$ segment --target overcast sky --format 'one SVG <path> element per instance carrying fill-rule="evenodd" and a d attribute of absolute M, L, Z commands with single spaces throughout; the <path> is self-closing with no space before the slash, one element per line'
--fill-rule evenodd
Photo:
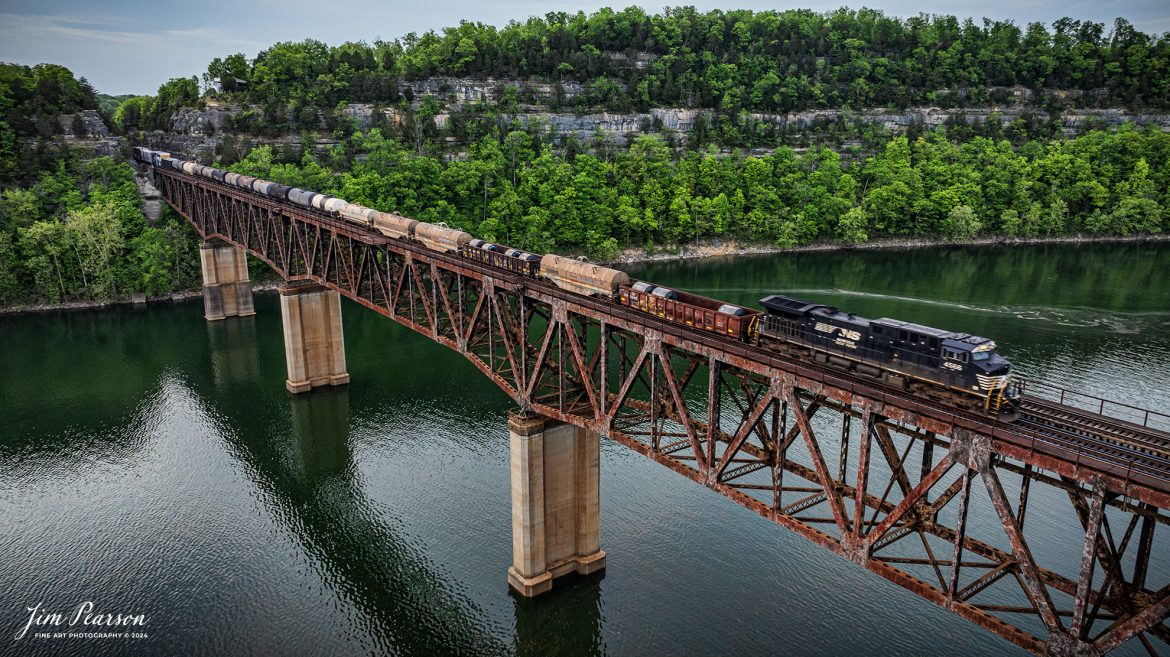
<path fill-rule="evenodd" d="M 501 26 L 552 10 L 591 12 L 602 6 L 624 7 L 634 3 L 581 0 L 515 0 L 471 2 L 464 0 L 429 0 L 409 2 L 394 0 L 185 0 L 0 0 L 0 60 L 26 64 L 49 62 L 63 64 L 79 76 L 86 76 L 100 92 L 151 94 L 168 78 L 203 74 L 210 59 L 241 51 L 250 58 L 275 42 L 312 37 L 333 45 L 349 40 L 391 40 L 412 31 L 420 33 L 470 20 Z M 1158 33 L 1170 31 L 1170 3 L 1165 0 L 1072 0 L 1061 2 L 1030 0 L 986 0 L 980 3 L 951 0 L 869 0 L 863 4 L 902 17 L 927 12 L 1012 20 L 1021 25 L 1034 21 L 1050 22 L 1063 16 L 1104 22 L 1108 28 L 1116 16 L 1123 16 L 1143 32 Z M 674 6 L 692 4 L 702 10 L 718 8 L 778 9 L 796 7 L 827 11 L 846 4 L 841 0 L 803 0 L 797 4 L 781 4 L 750 0 L 674 2 Z M 650 13 L 660 12 L 664 5 L 638 3 Z"/>

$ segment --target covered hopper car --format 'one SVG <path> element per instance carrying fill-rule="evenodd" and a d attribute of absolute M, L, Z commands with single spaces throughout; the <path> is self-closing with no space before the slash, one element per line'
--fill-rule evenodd
<path fill-rule="evenodd" d="M 537 276 L 540 271 L 541 256 L 534 254 L 473 238 L 468 244 L 463 245 L 460 249 L 460 253 L 463 257 L 527 276 Z"/>

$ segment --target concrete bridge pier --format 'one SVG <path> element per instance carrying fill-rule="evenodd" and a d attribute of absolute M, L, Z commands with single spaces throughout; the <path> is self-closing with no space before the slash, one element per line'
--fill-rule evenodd
<path fill-rule="evenodd" d="M 205 318 L 210 321 L 222 320 L 228 317 L 243 317 L 255 315 L 251 286 L 247 267 L 246 254 L 243 248 L 235 246 L 225 241 L 213 238 L 200 244 L 200 252 L 205 310 Z"/>
<path fill-rule="evenodd" d="M 508 580 L 511 587 L 524 597 L 533 597 L 551 589 L 554 578 L 571 572 L 590 574 L 605 568 L 605 553 L 599 548 L 599 434 L 543 417 L 513 413 L 509 417 L 513 552 L 513 564 L 508 570 Z"/>
<path fill-rule="evenodd" d="M 279 288 L 287 370 L 286 388 L 293 394 L 306 392 L 315 387 L 344 385 L 350 381 L 346 366 L 339 293 L 311 281 L 294 281 L 285 284 Z"/>

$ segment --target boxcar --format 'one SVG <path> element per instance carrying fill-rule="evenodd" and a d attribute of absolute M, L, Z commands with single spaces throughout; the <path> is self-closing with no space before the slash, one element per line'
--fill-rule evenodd
<path fill-rule="evenodd" d="M 621 285 L 618 297 L 619 303 L 659 317 L 671 322 L 722 335 L 728 335 L 742 341 L 749 340 L 756 329 L 760 312 L 709 298 L 655 285 L 639 280 L 632 285 Z"/>

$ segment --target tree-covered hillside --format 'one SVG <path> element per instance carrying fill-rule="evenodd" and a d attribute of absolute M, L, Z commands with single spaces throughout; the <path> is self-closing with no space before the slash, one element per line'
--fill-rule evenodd
<path fill-rule="evenodd" d="M 828 107 L 905 106 L 926 103 L 973 104 L 989 100 L 987 87 L 1053 88 L 1075 92 L 1074 104 L 1088 106 L 1170 107 L 1170 35 L 1147 36 L 1119 17 L 1111 28 L 1095 22 L 1061 19 L 1048 28 L 1038 22 L 1021 27 L 1010 21 L 961 21 L 953 16 L 919 16 L 901 19 L 871 9 L 843 9 L 823 14 L 805 10 L 774 11 L 669 9 L 651 16 L 635 6 L 621 11 L 603 9 L 593 14 L 554 12 L 501 28 L 470 22 L 421 35 L 410 34 L 390 42 L 346 43 L 333 48 L 316 41 L 276 44 L 250 61 L 239 54 L 211 61 L 204 80 L 221 84 L 225 96 L 271 109 L 277 106 L 331 108 L 339 102 L 396 102 L 399 81 L 441 76 L 481 78 L 530 78 L 587 83 L 592 101 L 618 111 L 659 106 L 679 106 L 772 112 Z"/>
<path fill-rule="evenodd" d="M 33 67 L 4 63 L 0 63 L 0 188 L 13 182 L 30 182 L 41 169 L 51 168 L 56 157 L 56 150 L 47 143 L 62 131 L 58 116 L 87 109 L 98 110 L 99 102 L 96 92 L 83 76 L 79 79 L 67 68 L 54 64 L 39 64 Z"/>
<path fill-rule="evenodd" d="M 481 139 L 465 160 L 449 161 L 415 152 L 373 130 L 337 146 L 326 164 L 306 153 L 298 163 L 280 163 L 269 146 L 257 149 L 232 167 L 235 171 L 333 195 L 374 208 L 465 228 L 482 238 L 540 252 L 585 252 L 600 260 L 612 258 L 623 245 L 677 245 L 714 238 L 793 246 L 824 239 L 856 243 L 875 237 L 966 239 L 980 235 L 1037 237 L 1067 234 L 1126 235 L 1160 232 L 1170 218 L 1170 133 L 1124 129 L 1116 131 L 1095 131 L 1074 140 L 1033 141 L 1016 150 L 1008 141 L 977 138 L 963 144 L 951 142 L 942 130 L 911 140 L 900 136 L 867 161 L 846 168 L 835 151 L 817 147 L 800 153 L 783 146 L 765 157 L 731 157 L 669 148 L 659 136 L 640 136 L 630 148 L 566 156 L 543 146 L 522 130 Z"/>
<path fill-rule="evenodd" d="M 140 210 L 141 201 L 130 164 L 108 157 L 98 157 L 61 135 L 68 124 L 62 115 L 72 114 L 76 122 L 82 110 L 100 110 L 100 103 L 110 97 L 99 97 L 85 79 L 58 65 L 42 64 L 32 67 L 0 63 L 0 306 L 29 303 L 109 299 L 134 293 L 162 294 L 196 285 L 198 261 L 194 230 L 170 211 L 151 224 Z M 70 132 L 81 135 L 82 131 L 75 123 Z"/>
<path fill-rule="evenodd" d="M 853 243 L 886 236 L 957 240 L 978 236 L 1131 235 L 1170 230 L 1170 133 L 1157 126 L 1170 106 L 1170 35 L 1146 36 L 1119 18 L 1112 27 L 1074 20 L 1019 26 L 1007 21 L 961 22 L 951 16 L 890 17 L 872 10 L 754 12 L 669 9 L 657 16 L 634 8 L 585 14 L 552 13 L 498 29 L 474 23 L 374 44 L 278 43 L 250 60 L 239 54 L 212 61 L 203 78 L 176 78 L 162 84 L 157 95 L 124 98 L 112 118 L 131 142 L 183 152 L 192 143 L 238 171 L 342 197 L 352 202 L 467 229 L 480 237 L 539 252 L 576 252 L 607 260 L 629 245 L 655 249 L 725 239 L 792 247 L 820 240 Z M 0 303 L 106 298 L 129 292 L 165 292 L 193 284 L 193 232 L 170 213 L 154 226 L 142 218 L 128 165 L 80 155 L 60 138 L 63 114 L 114 105 L 61 66 L 0 66 Z M 546 119 L 605 109 L 626 113 L 665 107 L 694 108 L 686 134 L 655 126 L 612 133 L 600 128 L 561 134 Z M 975 109 L 981 120 L 893 128 L 878 122 L 848 121 L 861 108 L 897 108 L 923 104 Z M 1101 113 L 1063 114 L 1063 108 L 1120 108 L 1149 111 L 1154 126 L 1107 128 Z M 822 125 L 794 127 L 767 118 L 790 110 L 847 109 Z M 490 96 L 442 97 L 454 77 L 465 91 L 488 79 L 502 81 Z M 1004 95 L 1029 96 L 1028 107 L 1000 115 Z M 1073 132 L 1061 128 L 1066 118 L 1080 122 Z"/>

